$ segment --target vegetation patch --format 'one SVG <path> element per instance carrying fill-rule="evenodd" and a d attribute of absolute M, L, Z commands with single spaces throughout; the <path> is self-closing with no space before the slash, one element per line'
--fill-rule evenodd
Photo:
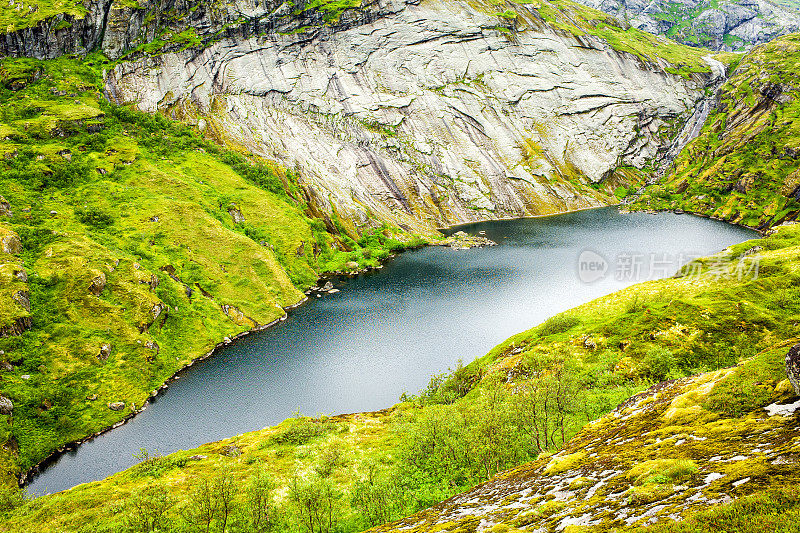
<path fill-rule="evenodd" d="M 765 229 L 785 221 L 795 220 L 800 212 L 799 178 L 800 166 L 796 155 L 800 140 L 799 122 L 800 106 L 797 96 L 797 58 L 800 51 L 800 35 L 791 34 L 759 46 L 739 61 L 729 80 L 720 91 L 720 107 L 709 115 L 701 133 L 676 159 L 668 174 L 656 184 L 647 188 L 630 208 L 635 209 L 680 209 L 709 216 L 760 229 Z"/>
<path fill-rule="evenodd" d="M 192 129 L 162 117 L 111 105 L 101 95 L 101 71 L 109 62 L 100 55 L 81 61 L 64 58 L 51 61 L 5 58 L 0 61 L 0 128 L 7 133 L 0 141 L 0 188 L 9 212 L 0 225 L 0 237 L 16 243 L 12 254 L 3 254 L 0 276 L 0 327 L 15 334 L 0 339 L 3 363 L 10 366 L 0 388 L 14 403 L 13 415 L 3 427 L 0 469 L 5 483 L 12 482 L 59 447 L 106 428 L 143 406 L 149 395 L 176 371 L 214 348 L 218 342 L 284 316 L 284 308 L 299 302 L 322 273 L 337 270 L 355 271 L 374 266 L 392 253 L 425 241 L 387 224 L 349 233 L 311 216 L 293 170 L 212 144 Z"/>

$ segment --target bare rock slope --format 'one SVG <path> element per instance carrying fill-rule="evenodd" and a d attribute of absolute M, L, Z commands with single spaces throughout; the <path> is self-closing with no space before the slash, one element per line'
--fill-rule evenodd
<path fill-rule="evenodd" d="M 512 14 L 495 14 L 496 8 L 454 0 L 408 2 L 382 0 L 349 19 L 343 15 L 338 26 L 288 32 L 268 32 L 242 39 L 223 39 L 201 50 L 193 48 L 121 64 L 108 75 L 107 92 L 120 103 L 130 102 L 147 111 L 162 110 L 195 123 L 221 137 L 300 170 L 311 201 L 326 211 L 358 225 L 374 218 L 419 230 L 465 221 L 556 212 L 608 203 L 609 197 L 592 188 L 621 165 L 642 167 L 668 143 L 664 127 L 678 125 L 690 114 L 712 73 L 681 74 L 667 61 L 645 61 L 639 56 L 616 50 L 600 38 L 563 31 L 544 21 L 536 6 L 518 5 Z"/>

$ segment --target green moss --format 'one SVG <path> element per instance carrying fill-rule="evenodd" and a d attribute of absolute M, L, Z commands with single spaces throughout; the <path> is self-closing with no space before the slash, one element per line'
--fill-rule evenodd
<path fill-rule="evenodd" d="M 800 54 L 800 36 L 795 34 L 783 37 L 754 49 L 739 61 L 729 81 L 721 88 L 721 107 L 709 116 L 701 133 L 677 158 L 671 171 L 659 184 L 650 187 L 634 205 L 633 209 L 681 209 L 711 216 L 744 225 L 765 229 L 787 220 L 794 220 L 800 212 L 800 202 L 796 197 L 799 184 L 797 159 L 792 156 L 800 144 L 800 130 L 797 125 L 800 108 L 795 90 L 797 79 L 797 59 Z M 764 95 L 769 83 L 785 92 L 773 99 Z"/>
<path fill-rule="evenodd" d="M 87 11 L 82 2 L 71 0 L 28 0 L 20 3 L 4 3 L 0 9 L 0 32 L 9 33 L 22 29 L 32 27 L 47 19 L 65 16 L 80 19 L 86 15 Z M 66 27 L 70 23 L 63 17 L 56 27 L 60 29 Z"/>
<path fill-rule="evenodd" d="M 545 475 L 555 475 L 578 467 L 585 461 L 587 456 L 586 452 L 578 452 L 576 453 L 561 456 L 557 456 L 551 459 L 544 471 Z"/>
<path fill-rule="evenodd" d="M 654 484 L 676 483 L 692 477 L 697 474 L 698 470 L 697 465 L 693 461 L 685 459 L 658 459 L 644 462 L 633 467 L 626 475 L 628 479 L 636 486 Z"/>

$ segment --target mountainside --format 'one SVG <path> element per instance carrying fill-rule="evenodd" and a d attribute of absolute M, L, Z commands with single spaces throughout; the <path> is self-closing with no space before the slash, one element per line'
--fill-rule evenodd
<path fill-rule="evenodd" d="M 200 51 L 193 48 L 123 63 L 109 73 L 107 92 L 117 103 L 131 103 L 148 112 L 159 110 L 299 170 L 320 208 L 328 213 L 335 207 L 346 219 L 361 220 L 368 216 L 414 228 L 420 222 L 433 227 L 480 219 L 548 213 L 602 204 L 605 200 L 591 186 L 610 176 L 619 164 L 642 168 L 666 142 L 665 132 L 685 120 L 709 79 L 720 74 L 715 61 L 702 59 L 702 52 L 660 42 L 644 33 L 616 28 L 599 13 L 566 3 L 500 4 L 441 1 L 420 3 L 384 2 L 363 6 L 354 16 L 364 19 L 342 27 L 302 28 L 288 34 L 274 31 L 244 40 L 224 39 Z"/>
<path fill-rule="evenodd" d="M 59 4 L 67 14 L 40 19 L 47 11 L 43 5 L 26 18 L 12 8 L 3 52 L 48 57 L 100 47 L 107 56 L 126 60 L 108 73 L 107 94 L 116 103 L 131 102 L 148 112 L 158 110 L 194 124 L 211 135 L 296 169 L 320 211 L 343 210 L 343 219 L 362 222 L 371 217 L 418 231 L 464 221 L 555 212 L 606 203 L 617 182 L 598 186 L 620 163 L 640 168 L 668 143 L 668 136 L 690 115 L 705 86 L 719 76 L 722 67 L 699 52 L 622 26 L 602 13 L 563 0 L 513 4 L 485 2 L 380 2 L 234 3 L 130 2 L 88 3 L 78 15 Z"/>
<path fill-rule="evenodd" d="M 731 51 L 748 49 L 754 45 L 767 42 L 777 37 L 800 30 L 800 5 L 792 1 L 744 0 L 723 1 L 687 0 L 679 2 L 660 0 L 650 2 L 621 0 L 581 0 L 583 4 L 601 10 L 629 23 L 634 27 L 656 34 L 662 34 L 685 44 L 719 50 Z"/>
<path fill-rule="evenodd" d="M 654 521 L 668 530 L 673 520 L 753 493 L 763 507 L 797 510 L 796 473 L 797 399 L 785 372 L 784 357 L 794 342 L 799 313 L 800 226 L 781 227 L 773 236 L 738 244 L 715 256 L 697 260 L 672 278 L 640 284 L 573 309 L 503 342 L 484 357 L 445 376 L 434 376 L 428 389 L 384 412 L 318 418 L 298 417 L 278 425 L 162 457 L 142 454 L 140 464 L 109 478 L 29 502 L 18 502 L 0 523 L 0 531 L 16 531 L 25 524 L 39 531 L 118 531 L 144 511 L 158 514 L 163 531 L 182 531 L 202 496 L 204 483 L 232 482 L 230 531 L 252 531 L 252 484 L 262 476 L 267 477 L 270 527 L 274 531 L 312 530 L 303 524 L 313 510 L 320 514 L 311 520 L 316 531 L 358 531 L 426 509 L 378 531 L 563 531 L 571 523 L 573 531 L 627 530 Z M 743 514 L 721 509 L 715 523 L 724 532 L 732 517 Z M 744 516 L 765 521 L 769 515 L 757 508 Z M 220 514 L 209 517 L 213 529 L 219 525 Z M 648 392 L 627 398 L 666 378 Z M 467 490 L 440 505 L 436 502 Z M 776 524 L 790 524 L 785 515 Z"/>
<path fill-rule="evenodd" d="M 621 404 L 614 412 L 591 423 L 559 452 L 497 476 L 490 481 L 409 518 L 370 531 L 392 531 L 486 531 L 497 532 L 546 531 L 650 531 L 643 526 L 658 524 L 654 531 L 730 531 L 726 526 L 741 524 L 745 527 L 734 531 L 766 531 L 769 525 L 787 526 L 798 514 L 800 495 L 797 491 L 797 403 L 789 401 L 797 397 L 783 371 L 783 355 L 786 349 L 761 355 L 736 367 L 681 380 L 663 382 Z M 764 379 L 762 396 L 737 417 L 714 408 L 719 396 L 753 379 L 754 374 Z M 728 516 L 748 513 L 746 499 L 731 507 L 732 501 L 755 494 L 764 507 L 752 510 L 745 520 L 732 521 Z M 729 504 L 707 520 L 695 514 L 721 504 Z M 794 518 L 770 516 L 770 512 L 790 510 Z M 685 528 L 674 522 L 691 517 Z"/>
<path fill-rule="evenodd" d="M 629 26 L 621 4 L 601 5 L 617 17 L 565 0 L 531 0 L 521 4 L 490 0 L 319 0 L 265 3 L 167 0 L 16 0 L 0 6 L 0 348 L 0 530 L 89 531 L 353 531 L 374 527 L 415 531 L 603 531 L 651 525 L 666 529 L 674 518 L 728 525 L 735 515 L 771 528 L 797 513 L 795 407 L 770 405 L 795 399 L 782 358 L 796 338 L 800 233 L 795 225 L 691 264 L 673 278 L 636 286 L 560 315 L 503 343 L 485 357 L 446 376 L 434 376 L 428 388 L 385 412 L 326 418 L 297 417 L 278 426 L 165 457 L 142 452 L 140 465 L 107 479 L 29 502 L 16 487 L 42 459 L 137 413 L 172 374 L 229 339 L 280 321 L 327 272 L 363 272 L 399 250 L 439 240 L 437 228 L 463 222 L 552 213 L 614 203 L 631 192 L 630 209 L 680 209 L 766 230 L 795 220 L 800 210 L 796 90 L 800 37 L 792 34 L 758 46 L 746 55 L 711 54 Z M 691 43 L 733 48 L 794 27 L 794 10 L 725 3 L 641 6 L 641 26 Z M 756 510 L 761 505 L 787 511 L 775 524 Z M 655 388 L 613 409 L 631 395 L 661 381 Z M 696 515 L 714 504 L 731 506 Z"/>
<path fill-rule="evenodd" d="M 633 204 L 632 209 L 680 209 L 736 223 L 764 229 L 787 220 L 796 220 L 800 209 L 800 102 L 798 98 L 798 55 L 800 51 L 800 35 L 792 34 L 760 46 L 741 59 L 729 80 L 720 90 L 717 109 L 710 114 L 699 136 L 685 149 L 665 176 L 646 188 Z"/>

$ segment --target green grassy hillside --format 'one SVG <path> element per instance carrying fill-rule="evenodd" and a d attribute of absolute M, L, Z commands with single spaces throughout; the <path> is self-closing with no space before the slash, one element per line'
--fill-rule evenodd
<path fill-rule="evenodd" d="M 639 426 L 622 427 L 618 414 L 613 422 L 586 425 L 652 383 L 740 364 L 733 370 L 687 380 L 684 400 L 672 400 L 673 422 L 651 427 L 648 445 L 684 433 L 698 436 L 695 456 L 668 454 L 667 444 L 646 447 L 632 442 L 628 447 L 610 446 L 608 452 L 625 458 L 625 465 L 613 465 L 613 458 L 603 459 L 603 468 L 645 469 L 665 466 L 647 461 L 686 459 L 704 465 L 711 456 L 738 450 L 741 431 L 761 432 L 763 427 L 747 421 L 765 405 L 794 396 L 783 371 L 783 357 L 789 345 L 797 341 L 795 324 L 800 320 L 800 227 L 790 226 L 767 238 L 739 244 L 714 257 L 698 260 L 673 278 L 641 284 L 576 308 L 501 344 L 486 356 L 445 376 L 435 376 L 426 390 L 385 412 L 327 418 L 296 418 L 273 427 L 168 456 L 144 459 L 139 465 L 106 479 L 27 503 L 5 496 L 17 505 L 0 524 L 0 531 L 14 531 L 25 523 L 42 531 L 119 531 L 153 497 L 164 502 L 162 531 L 182 531 L 190 526 L 189 509 L 196 507 L 206 484 L 231 484 L 229 531 L 252 531 L 253 487 L 262 477 L 269 480 L 268 500 L 273 531 L 311 531 L 308 520 L 324 531 L 357 531 L 418 511 L 494 477 L 497 473 L 538 458 L 520 471 L 530 472 L 553 463 L 549 476 L 559 475 L 575 466 L 544 457 L 565 447 L 558 457 L 569 458 L 590 440 L 606 440 L 605 432 L 638 434 L 646 432 Z M 762 481 L 741 487 L 736 496 L 754 493 L 786 481 L 778 471 L 757 461 L 734 465 L 740 478 L 759 475 Z M 647 506 L 673 495 L 674 481 L 668 488 L 656 480 L 640 485 L 628 480 L 624 488 Z M 559 508 L 543 499 L 547 512 L 524 508 L 541 515 L 544 524 Z M 309 514 L 311 508 L 334 518 L 330 528 Z M 462 531 L 474 531 L 474 522 L 457 522 Z M 442 506 L 421 516 L 433 520 Z M 211 525 L 218 528 L 222 515 L 211 516 Z M 513 503 L 508 494 L 494 503 Z M 657 424 L 645 416 L 640 424 Z M 687 504 L 686 513 L 701 509 Z M 632 499 L 631 516 L 639 504 Z M 430 522 L 419 531 L 434 530 Z"/>
<path fill-rule="evenodd" d="M 2 262 L 0 269 L 0 363 L 0 394 L 13 400 L 13 414 L 2 416 L 0 464 L 5 481 L 16 478 L 59 447 L 107 427 L 141 407 L 149 394 L 181 367 L 208 352 L 224 339 L 284 317 L 284 308 L 298 303 L 321 272 L 370 267 L 393 251 L 422 241 L 387 227 L 363 227 L 358 242 L 336 228 L 336 223 L 310 218 L 294 173 L 269 162 L 252 159 L 209 143 L 189 129 L 168 120 L 109 105 L 100 94 L 102 56 L 82 62 L 66 59 L 48 62 L 9 58 L 0 61 L 0 170 Z"/>
<path fill-rule="evenodd" d="M 677 157 L 673 169 L 656 185 L 648 187 L 640 199 L 633 205 L 633 209 L 682 209 L 753 227 L 765 228 L 785 220 L 795 220 L 800 210 L 800 109 L 797 60 L 800 55 L 800 34 L 791 34 L 756 48 L 739 62 L 728 81 L 721 89 L 719 109 L 710 115 L 700 135 Z"/>

